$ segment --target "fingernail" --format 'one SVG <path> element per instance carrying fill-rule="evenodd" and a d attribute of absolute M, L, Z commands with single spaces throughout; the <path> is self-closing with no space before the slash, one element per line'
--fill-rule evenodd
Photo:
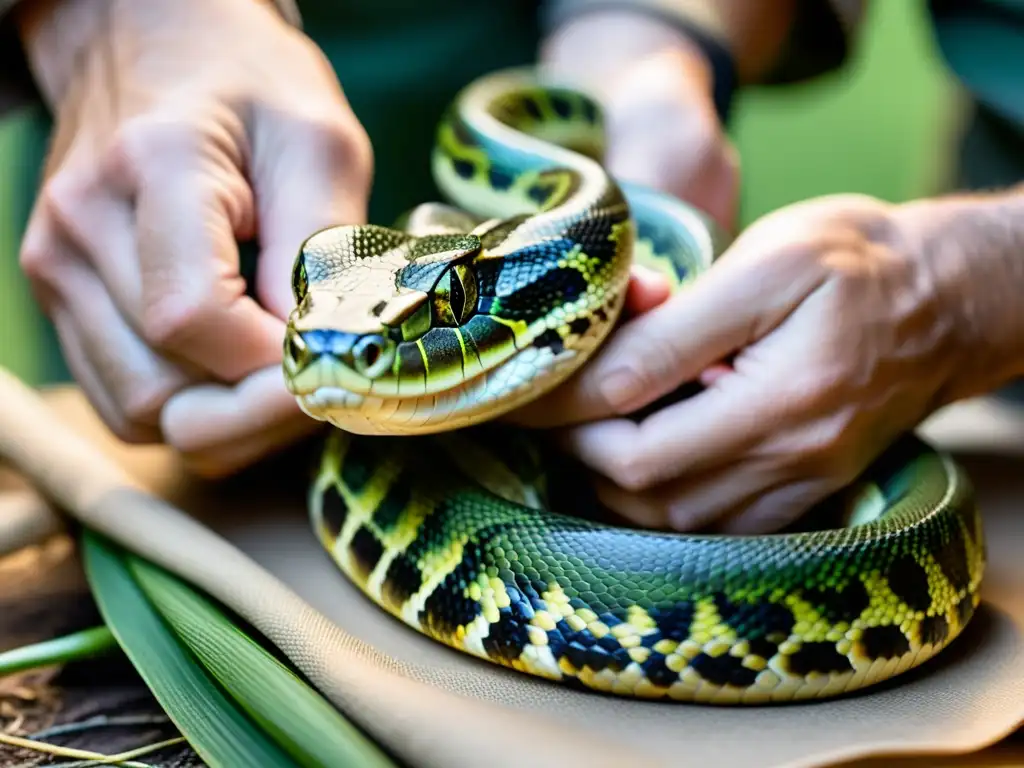
<path fill-rule="evenodd" d="M 632 371 L 619 368 L 604 377 L 599 387 L 602 395 L 609 406 L 619 412 L 625 411 L 642 393 L 642 384 L 638 377 L 634 375 Z"/>

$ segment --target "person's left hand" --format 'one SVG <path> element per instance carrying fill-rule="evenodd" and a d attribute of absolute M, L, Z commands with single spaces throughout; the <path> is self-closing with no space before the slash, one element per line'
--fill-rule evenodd
<path fill-rule="evenodd" d="M 735 533 L 765 533 L 785 526 L 826 496 L 854 479 L 892 439 L 965 390 L 965 372 L 977 367 L 984 336 L 972 330 L 965 267 L 952 253 L 936 260 L 894 216 L 895 206 L 861 196 L 835 196 L 790 206 L 753 224 L 705 275 L 665 302 L 653 288 L 632 291 L 630 310 L 639 315 L 617 330 L 577 377 L 510 417 L 521 424 L 544 427 L 576 425 L 556 432 L 562 444 L 597 473 L 600 499 L 635 524 L 684 530 L 700 528 Z M 637 422 L 624 417 L 695 379 L 706 387 L 697 396 L 666 406 Z"/>
<path fill-rule="evenodd" d="M 618 179 L 659 189 L 698 207 L 726 231 L 733 230 L 738 204 L 740 171 L 738 153 L 729 140 L 717 114 L 713 96 L 713 74 L 702 50 L 691 40 L 659 20 L 634 11 L 616 9 L 582 15 L 546 41 L 541 62 L 550 73 L 580 86 L 601 104 L 607 140 L 605 167 Z"/>

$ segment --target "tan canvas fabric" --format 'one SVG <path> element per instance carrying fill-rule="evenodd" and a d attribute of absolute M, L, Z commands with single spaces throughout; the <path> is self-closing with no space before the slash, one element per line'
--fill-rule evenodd
<path fill-rule="evenodd" d="M 1024 722 L 1024 557 L 1024 518 L 1017 509 L 1024 497 L 1024 412 L 979 402 L 948 410 L 924 431 L 949 446 L 959 446 L 984 506 L 990 557 L 983 608 L 958 642 L 932 664 L 879 691 L 825 703 L 755 708 L 725 708 L 636 702 L 570 691 L 479 662 L 429 642 L 386 616 L 357 593 L 325 558 L 308 530 L 302 498 L 307 469 L 298 458 L 252 474 L 220 485 L 188 480 L 170 454 L 160 449 L 128 449 L 110 440 L 75 393 L 62 390 L 49 397 L 64 423 L 74 425 L 148 488 L 193 516 L 150 517 L 153 504 L 132 491 L 103 488 L 118 472 L 103 473 L 70 439 L 34 440 L 13 444 L 11 433 L 40 418 L 0 395 L 0 454 L 13 451 L 54 484 L 66 501 L 91 505 L 85 513 L 157 560 L 173 549 L 182 569 L 207 570 L 207 587 L 247 615 L 301 666 L 331 699 L 413 765 L 589 765 L 816 766 L 878 754 L 968 752 L 995 742 Z M 236 567 L 253 577 L 241 585 L 216 581 Z M 148 521 L 163 520 L 160 540 L 145 539 Z M 217 548 L 218 562 L 199 561 Z M 196 520 L 221 533 L 221 541 Z M 52 451 L 53 464 L 41 457 Z"/>

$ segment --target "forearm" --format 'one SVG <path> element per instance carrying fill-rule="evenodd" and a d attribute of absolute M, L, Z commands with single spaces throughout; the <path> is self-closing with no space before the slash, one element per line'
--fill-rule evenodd
<path fill-rule="evenodd" d="M 971 364 L 957 374 L 944 398 L 947 402 L 992 391 L 1024 375 L 1024 183 L 1010 189 L 984 194 L 957 195 L 911 202 L 896 206 L 894 217 L 900 234 L 908 246 L 921 254 L 939 292 L 946 297 L 941 305 L 955 308 L 952 317 L 938 319 L 944 323 L 955 323 L 954 338 L 971 350 Z"/>
<path fill-rule="evenodd" d="M 98 39 L 112 36 L 117 27 L 117 21 L 122 9 L 138 0 L 20 0 L 13 10 L 15 22 L 34 78 L 45 101 L 52 108 L 61 101 L 75 72 L 81 68 L 84 52 Z M 299 19 L 294 11 L 294 0 L 245 0 L 275 7 L 287 22 L 297 24 Z M 207 3 L 211 0 L 162 0 L 168 9 L 177 13 L 187 3 Z M 155 14 L 160 13 L 159 0 L 148 0 Z"/>

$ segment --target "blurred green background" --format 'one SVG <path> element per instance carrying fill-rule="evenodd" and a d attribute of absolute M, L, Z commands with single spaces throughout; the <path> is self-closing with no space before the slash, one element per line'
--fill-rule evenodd
<path fill-rule="evenodd" d="M 738 101 L 732 131 L 740 152 L 743 169 L 742 224 L 787 203 L 830 192 L 862 192 L 897 202 L 943 189 L 959 128 L 960 99 L 935 50 L 923 3 L 918 0 L 873 2 L 862 39 L 845 70 L 807 84 L 785 88 L 750 90 Z M 30 111 L 0 122 L 0 246 L 0 363 L 34 385 L 54 376 L 44 346 L 53 344 L 17 266 L 18 243 L 31 203 L 16 192 L 35 179 L 44 148 L 33 133 L 42 117 Z"/>

